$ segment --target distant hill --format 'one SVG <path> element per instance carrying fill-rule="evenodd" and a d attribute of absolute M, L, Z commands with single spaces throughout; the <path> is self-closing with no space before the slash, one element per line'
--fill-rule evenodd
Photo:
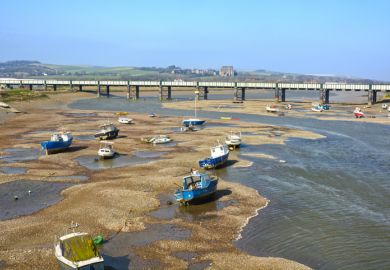
<path fill-rule="evenodd" d="M 18 60 L 20 61 L 8 61 L 0 64 L 0 77 L 19 78 L 36 78 L 59 79 L 110 80 L 174 80 L 178 79 L 185 80 L 214 81 L 245 81 L 260 82 L 264 81 L 269 82 L 308 82 L 319 83 L 330 82 L 357 83 L 379 83 L 376 81 L 367 79 L 351 78 L 335 76 L 309 75 L 268 71 L 263 69 L 252 71 L 237 71 L 235 77 L 221 77 L 217 75 L 218 71 L 211 69 L 204 70 L 196 69 L 182 69 L 174 65 L 166 67 L 110 67 L 79 65 L 64 65 L 46 64 L 36 61 Z"/>

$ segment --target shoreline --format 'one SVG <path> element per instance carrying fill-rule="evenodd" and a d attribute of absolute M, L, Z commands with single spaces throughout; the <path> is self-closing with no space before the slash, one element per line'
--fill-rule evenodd
<path fill-rule="evenodd" d="M 139 142 L 139 138 L 147 132 L 160 133 L 164 130 L 179 143 L 173 150 L 167 150 L 166 159 L 159 159 L 154 163 L 128 166 L 111 169 L 92 171 L 88 174 L 89 180 L 75 185 L 62 191 L 63 200 L 32 214 L 0 222 L 4 227 L 4 231 L 0 233 L 0 238 L 6 246 L 0 247 L 0 260 L 4 262 L 6 269 L 23 269 L 21 262 L 28 261 L 34 268 L 39 262 L 34 260 L 34 254 L 25 251 L 23 241 L 28 239 L 32 243 L 26 247 L 27 251 L 37 246 L 46 245 L 56 232 L 56 228 L 64 227 L 70 215 L 79 221 L 88 232 L 109 234 L 119 230 L 126 232 L 142 231 L 149 224 L 168 222 L 191 229 L 193 236 L 181 243 L 174 241 L 174 245 L 184 245 L 186 250 L 195 250 L 201 254 L 196 261 L 201 261 L 205 257 L 205 246 L 210 236 L 216 240 L 210 251 L 214 267 L 224 266 L 220 259 L 228 253 L 239 258 L 251 259 L 249 268 L 269 262 L 271 258 L 266 258 L 251 256 L 237 250 L 233 245 L 234 239 L 238 237 L 251 219 L 259 214 L 260 210 L 267 206 L 268 201 L 260 195 L 258 191 L 240 184 L 222 180 L 219 187 L 223 190 L 231 190 L 231 194 L 223 195 L 218 201 L 225 203 L 231 201 L 239 201 L 238 205 L 228 203 L 219 210 L 205 211 L 205 215 L 215 217 L 197 224 L 188 223 L 188 221 L 175 218 L 163 221 L 150 217 L 146 214 L 162 208 L 155 195 L 160 194 L 171 195 L 170 188 L 166 187 L 167 177 L 156 177 L 154 172 L 158 171 L 170 176 L 168 183 L 174 183 L 183 173 L 183 169 L 191 167 L 193 153 L 188 154 L 189 150 L 197 153 L 197 157 L 207 155 L 209 148 L 200 146 L 196 151 L 194 147 L 204 141 L 204 137 L 210 136 L 213 138 L 205 140 L 207 145 L 231 128 L 217 127 L 212 131 L 201 131 L 202 138 L 194 138 L 192 142 L 190 134 L 178 134 L 166 131 L 167 126 L 174 126 L 180 117 L 170 117 L 158 119 L 158 123 L 141 114 L 130 113 L 137 123 L 128 127 L 123 127 L 124 131 L 136 133 L 128 138 L 119 138 L 118 150 L 125 153 L 130 149 L 151 148 Z M 63 116 L 60 112 L 69 111 L 66 104 L 73 100 L 90 97 L 90 95 L 70 93 L 71 96 L 62 94 L 60 99 L 51 97 L 47 100 L 16 103 L 11 103 L 16 107 L 23 107 L 28 113 L 5 120 L 5 125 L 14 127 L 12 131 L 0 134 L 3 140 L 0 144 L 1 149 L 6 145 L 16 145 L 33 146 L 51 132 L 25 135 L 26 131 L 33 131 L 37 129 L 37 125 L 32 126 L 35 120 L 39 123 L 45 123 L 45 128 L 53 128 L 63 121 L 75 129 L 81 125 L 73 121 L 88 120 L 88 116 L 78 117 Z M 76 144 L 88 148 L 73 152 L 41 157 L 26 164 L 28 169 L 24 177 L 37 180 L 49 172 L 55 172 L 59 177 L 70 171 L 74 174 L 87 173 L 86 169 L 81 167 L 73 161 L 77 156 L 94 153 L 95 140 Z M 165 256 L 161 256 L 161 245 L 172 244 L 172 240 L 156 241 L 152 246 L 141 252 L 144 256 L 159 259 L 166 268 L 184 266 L 183 260 L 171 258 L 171 253 L 177 248 L 171 247 L 164 251 Z M 291 269 L 308 269 L 305 265 L 279 258 L 273 258 L 269 269 L 285 269 L 286 264 Z M 107 217 L 100 217 L 96 222 L 89 220 L 90 214 L 85 215 L 75 214 L 75 210 L 84 212 L 86 207 L 96 213 L 111 206 L 114 211 Z M 42 255 L 48 266 L 40 269 L 50 269 L 55 263 L 51 250 L 43 248 L 36 252 Z M 95 126 L 98 119 L 108 116 L 113 117 L 113 112 L 98 111 L 95 121 L 82 123 L 85 132 Z M 227 234 L 213 229 L 212 234 L 204 232 L 204 228 L 211 228 L 220 218 L 225 227 Z M 48 229 L 40 228 L 38 224 L 57 212 L 58 220 L 49 220 Z M 282 138 L 273 138 L 261 139 L 262 143 L 280 143 L 289 136 L 285 133 Z M 85 198 L 84 194 L 92 191 L 98 198 Z M 42 121 L 42 112 L 48 110 L 54 114 L 47 114 L 48 118 Z M 139 182 L 137 174 L 150 181 L 146 184 Z M 56 167 L 56 162 L 64 162 L 65 169 Z M 7 175 L 9 181 L 15 181 L 19 176 Z M 81 113 L 90 111 L 72 109 L 72 113 Z M 110 180 L 112 171 L 116 171 L 115 180 Z M 236 128 L 251 130 L 243 124 Z M 247 143 L 260 143 L 252 138 Z M 28 142 L 20 141 L 13 143 L 20 137 Z M 254 124 L 262 130 L 264 125 Z M 74 205 L 76 201 L 84 207 Z M 18 234 L 23 227 L 23 234 Z M 139 206 L 140 200 L 145 202 Z M 46 180 L 55 182 L 51 178 Z M 14 137 L 8 137 L 12 133 Z"/>

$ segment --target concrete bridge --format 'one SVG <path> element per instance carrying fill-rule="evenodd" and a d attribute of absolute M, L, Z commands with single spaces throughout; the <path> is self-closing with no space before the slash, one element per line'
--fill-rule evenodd
<path fill-rule="evenodd" d="M 103 81 L 59 80 L 26 79 L 0 79 L 0 84 L 10 86 L 27 87 L 32 90 L 34 85 L 46 89 L 51 86 L 55 91 L 58 86 L 69 86 L 71 90 L 75 88 L 82 92 L 84 86 L 96 87 L 97 96 L 100 96 L 104 87 L 108 97 L 110 93 L 110 87 L 116 87 L 118 86 L 127 88 L 127 97 L 130 99 L 138 99 L 140 96 L 140 88 L 153 87 L 159 88 L 160 99 L 172 99 L 172 90 L 174 87 L 179 88 L 190 88 L 197 89 L 200 93 L 200 97 L 207 99 L 210 89 L 232 89 L 234 100 L 238 102 L 244 101 L 246 90 L 253 89 L 259 89 L 273 91 L 275 95 L 275 99 L 279 102 L 286 102 L 286 91 L 301 90 L 318 91 L 320 103 L 330 103 L 329 96 L 330 91 L 363 91 L 368 92 L 368 104 L 374 104 L 377 100 L 377 92 L 390 92 L 390 84 L 354 84 L 332 83 L 318 84 L 320 83 L 278 83 L 256 82 L 208 82 L 186 81 Z"/>

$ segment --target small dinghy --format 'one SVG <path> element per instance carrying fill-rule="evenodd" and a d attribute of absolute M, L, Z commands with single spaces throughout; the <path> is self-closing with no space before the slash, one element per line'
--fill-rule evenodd
<path fill-rule="evenodd" d="M 266 111 L 271 113 L 275 113 L 279 112 L 279 108 L 277 107 L 275 106 L 277 105 L 273 105 L 269 106 L 266 106 Z"/>
<path fill-rule="evenodd" d="M 354 116 L 357 118 L 363 118 L 364 116 L 364 114 L 359 107 L 356 107 L 354 111 Z"/>
<path fill-rule="evenodd" d="M 385 102 L 383 105 L 382 103 L 382 107 L 381 105 L 382 109 L 386 109 L 384 110 L 388 109 L 388 106 Z M 389 107 L 389 109 L 390 109 L 390 108 Z"/>
<path fill-rule="evenodd" d="M 199 91 L 195 91 L 196 97 L 195 95 L 194 104 L 194 116 L 196 117 L 192 118 L 186 119 L 182 121 L 182 125 L 185 126 L 191 126 L 189 125 L 196 126 L 200 126 L 202 125 L 207 121 L 197 118 L 197 100 L 199 97 Z"/>
<path fill-rule="evenodd" d="M 116 153 L 113 148 L 113 142 L 111 142 L 101 141 L 99 149 L 97 154 L 100 159 L 110 159 L 114 157 Z"/>
<path fill-rule="evenodd" d="M 202 168 L 209 169 L 216 168 L 226 163 L 228 159 L 229 154 L 229 150 L 227 145 L 217 144 L 219 145 L 210 148 L 211 154 L 211 156 L 202 160 L 199 161 L 199 166 Z"/>
<path fill-rule="evenodd" d="M 322 106 L 318 105 L 317 106 L 313 106 L 311 109 L 312 111 L 317 112 L 322 112 L 323 110 Z"/>
<path fill-rule="evenodd" d="M 118 120 L 119 123 L 126 124 L 131 124 L 133 120 L 131 118 L 123 117 L 119 117 Z"/>
<path fill-rule="evenodd" d="M 291 104 L 287 104 L 285 107 L 286 110 L 291 110 L 292 109 L 292 105 Z"/>
<path fill-rule="evenodd" d="M 167 143 L 172 141 L 173 140 L 168 137 L 170 136 L 164 135 L 156 135 L 158 136 L 145 137 L 141 138 L 141 140 L 148 143 L 159 144 Z"/>
<path fill-rule="evenodd" d="M 107 123 L 100 126 L 100 130 L 94 136 L 97 138 L 102 139 L 100 140 L 112 139 L 117 137 L 119 132 L 119 129 L 115 127 L 113 123 L 107 122 Z"/>
<path fill-rule="evenodd" d="M 60 237 L 56 239 L 54 246 L 54 252 L 60 268 L 60 270 L 72 270 L 85 269 L 104 270 L 104 261 L 103 257 L 99 254 L 97 246 L 92 238 L 88 233 L 82 232 L 75 232 L 73 229 L 73 232 Z"/>
<path fill-rule="evenodd" d="M 157 115 L 153 113 L 150 113 L 148 116 L 152 118 L 157 117 Z"/>
<path fill-rule="evenodd" d="M 183 178 L 183 186 L 178 189 L 175 193 L 176 201 L 182 204 L 187 205 L 191 202 L 213 195 L 216 191 L 218 182 L 218 178 L 214 177 L 210 177 L 208 174 L 200 173 L 197 171 L 192 169 L 191 174 Z"/>
<path fill-rule="evenodd" d="M 49 154 L 62 151 L 68 148 L 69 148 L 72 143 L 73 137 L 70 132 L 69 132 L 63 131 L 65 132 L 57 132 L 52 135 L 50 140 L 49 141 L 45 141 L 41 143 L 42 150 L 43 150 L 48 154 Z"/>
<path fill-rule="evenodd" d="M 231 133 L 226 137 L 225 142 L 227 146 L 228 146 L 230 150 L 234 150 L 235 148 L 240 147 L 242 141 L 241 136 L 241 132 L 237 133 L 233 133 L 231 130 Z"/>

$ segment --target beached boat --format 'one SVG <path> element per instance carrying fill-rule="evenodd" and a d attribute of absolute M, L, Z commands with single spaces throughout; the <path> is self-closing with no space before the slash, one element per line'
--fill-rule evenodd
<path fill-rule="evenodd" d="M 388 112 L 390 112 L 390 107 L 388 107 Z"/>
<path fill-rule="evenodd" d="M 126 115 L 129 113 L 127 112 L 116 112 L 116 114 L 120 116 L 122 115 Z"/>
<path fill-rule="evenodd" d="M 168 143 L 172 141 L 173 140 L 168 137 L 169 136 L 163 135 L 159 135 L 161 136 L 157 136 L 153 138 L 151 142 L 154 144 L 161 144 Z"/>
<path fill-rule="evenodd" d="M 237 133 L 235 133 L 231 132 L 225 139 L 225 142 L 229 149 L 234 149 L 240 146 L 242 141 L 241 136 L 241 132 Z"/>
<path fill-rule="evenodd" d="M 196 131 L 200 130 L 200 128 L 192 125 L 187 125 L 189 126 L 183 126 L 179 129 L 184 132 L 191 131 Z"/>
<path fill-rule="evenodd" d="M 102 159 L 109 159 L 114 157 L 116 153 L 115 152 L 113 148 L 113 142 L 101 141 L 99 149 L 97 155 L 98 153 L 98 157 Z"/>
<path fill-rule="evenodd" d="M 364 114 L 359 107 L 356 107 L 354 111 L 354 116 L 357 118 L 363 118 L 364 116 Z"/>
<path fill-rule="evenodd" d="M 190 125 L 194 126 L 198 126 L 202 125 L 207 121 L 197 118 L 197 101 L 199 93 L 199 91 L 195 91 L 196 97 L 195 95 L 194 104 L 194 118 L 185 119 L 182 121 L 182 125 L 185 126 L 190 126 Z"/>
<path fill-rule="evenodd" d="M 41 146 L 44 151 L 48 154 L 59 152 L 68 148 L 69 148 L 72 143 L 73 137 L 70 132 L 57 132 L 53 134 L 52 133 L 51 139 L 48 141 L 41 142 Z"/>
<path fill-rule="evenodd" d="M 73 232 L 57 239 L 54 246 L 55 254 L 61 270 L 104 270 L 104 259 L 99 253 L 95 244 L 92 238 L 88 233 L 80 232 Z"/>
<path fill-rule="evenodd" d="M 317 105 L 324 110 L 329 110 L 331 106 L 328 104 L 324 104 L 320 105 Z"/>
<path fill-rule="evenodd" d="M 119 123 L 126 124 L 131 124 L 133 120 L 133 119 L 125 117 L 119 117 L 118 120 Z"/>
<path fill-rule="evenodd" d="M 388 109 L 388 105 L 385 103 L 384 104 L 383 103 L 381 107 L 383 108 L 381 109 Z M 389 109 L 390 109 L 390 108 L 389 107 Z"/>
<path fill-rule="evenodd" d="M 207 158 L 203 159 L 199 161 L 199 166 L 203 168 L 208 169 L 216 168 L 226 163 L 228 159 L 229 154 L 229 150 L 227 145 L 218 144 L 217 146 L 211 147 L 211 156 Z"/>
<path fill-rule="evenodd" d="M 178 189 L 175 193 L 176 201 L 182 204 L 188 205 L 191 202 L 213 195 L 216 191 L 218 182 L 218 178 L 214 177 L 210 177 L 208 174 L 200 173 L 195 170 L 191 170 L 191 174 L 183 178 L 183 186 Z"/>
<path fill-rule="evenodd" d="M 157 115 L 153 113 L 150 113 L 148 116 L 152 118 L 157 117 Z"/>
<path fill-rule="evenodd" d="M 109 122 L 100 126 L 100 131 L 95 134 L 94 136 L 97 138 L 102 139 L 112 139 L 117 137 L 119 132 L 119 129 L 115 127 L 112 123 Z"/>
<path fill-rule="evenodd" d="M 314 105 L 311 109 L 312 111 L 317 112 L 322 112 L 323 110 L 323 108 L 319 105 L 315 106 Z"/>
<path fill-rule="evenodd" d="M 292 109 L 292 105 L 291 104 L 287 104 L 285 107 L 286 110 L 291 110 Z"/>
<path fill-rule="evenodd" d="M 5 108 L 9 108 L 11 107 L 7 104 L 3 102 L 0 102 L 0 107 Z"/>
<path fill-rule="evenodd" d="M 266 111 L 268 112 L 275 113 L 279 112 L 279 108 L 277 107 L 275 106 L 277 105 L 273 105 L 269 106 L 266 106 Z"/>

